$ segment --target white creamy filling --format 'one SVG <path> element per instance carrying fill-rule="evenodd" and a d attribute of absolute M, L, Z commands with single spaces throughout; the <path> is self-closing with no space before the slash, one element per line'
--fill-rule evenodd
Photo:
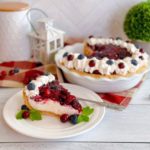
<path fill-rule="evenodd" d="M 78 110 L 75 109 L 70 106 L 66 105 L 60 105 L 60 103 L 56 101 L 50 100 L 45 101 L 47 102 L 37 102 L 32 99 L 29 99 L 29 102 L 31 106 L 35 109 L 42 111 L 45 111 L 54 113 L 59 115 L 66 114 L 71 115 L 75 114 L 79 114 Z"/>

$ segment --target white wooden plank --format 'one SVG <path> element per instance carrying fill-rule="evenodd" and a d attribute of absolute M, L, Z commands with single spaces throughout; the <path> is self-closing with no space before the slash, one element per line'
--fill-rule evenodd
<path fill-rule="evenodd" d="M 77 137 L 63 140 L 60 141 L 72 141 L 101 142 L 150 142 L 150 118 L 149 120 L 150 112 L 150 105 L 130 105 L 127 109 L 121 112 L 120 112 L 113 110 L 107 110 L 107 112 L 102 122 L 96 128 L 89 132 Z M 17 133 L 8 127 L 4 122 L 1 114 L 0 119 L 0 142 L 33 142 L 41 141 L 38 139 L 30 138 Z M 3 105 L 0 105 L 0 109 L 2 109 Z"/>
<path fill-rule="evenodd" d="M 77 143 L 67 142 L 61 143 L 63 142 L 57 142 L 57 143 L 52 142 L 50 143 L 1 143 L 0 146 L 0 150 L 31 150 L 29 149 L 36 150 L 69 150 L 69 149 L 74 150 L 96 150 L 100 149 L 105 150 L 117 150 L 115 149 L 122 150 L 142 150 L 140 149 L 149 150 L 150 148 L 150 144 L 126 143 Z"/>

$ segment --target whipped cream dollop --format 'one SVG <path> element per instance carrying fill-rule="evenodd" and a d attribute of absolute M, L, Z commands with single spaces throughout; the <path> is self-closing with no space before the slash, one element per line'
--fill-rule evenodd
<path fill-rule="evenodd" d="M 30 97 L 35 97 L 33 96 L 39 95 L 39 87 L 43 86 L 42 85 L 46 84 L 55 80 L 55 76 L 51 74 L 47 75 L 43 75 L 39 77 L 36 78 L 36 80 L 32 80 L 29 84 L 33 84 L 34 86 L 34 88 L 29 90 L 28 88 L 28 84 L 26 87 L 25 85 L 25 91 L 26 95 Z"/>
<path fill-rule="evenodd" d="M 129 73 L 135 73 L 139 68 L 143 66 L 147 66 L 149 61 L 149 57 L 147 53 L 146 54 L 143 50 L 136 48 L 136 46 L 134 44 L 125 42 L 119 39 L 118 40 L 99 38 L 91 38 L 87 41 L 90 45 L 101 44 L 111 44 L 119 46 L 123 48 L 126 48 L 131 54 L 130 58 L 129 56 L 128 56 L 123 59 L 118 59 L 116 60 L 105 57 L 101 59 L 98 59 L 95 57 L 90 58 L 79 53 L 75 53 L 69 52 L 67 54 L 63 55 L 62 59 L 60 60 L 60 64 L 62 64 L 69 69 L 74 69 L 79 71 L 93 74 L 110 75 L 112 74 L 125 75 Z"/>

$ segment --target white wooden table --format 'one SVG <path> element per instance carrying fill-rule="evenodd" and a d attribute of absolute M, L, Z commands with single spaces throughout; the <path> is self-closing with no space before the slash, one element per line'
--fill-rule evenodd
<path fill-rule="evenodd" d="M 126 150 L 124 149 L 133 150 L 139 150 L 143 149 L 146 150 L 150 150 L 150 97 L 149 99 L 150 91 L 150 75 L 148 75 L 147 78 L 140 89 L 135 95 L 128 108 L 121 112 L 113 110 L 107 109 L 106 114 L 101 124 L 99 124 L 96 128 L 89 132 L 77 137 L 63 140 L 59 141 L 53 141 L 43 140 L 27 137 L 16 132 L 9 128 L 3 119 L 2 115 L 2 111 L 4 104 L 7 100 L 7 99 L 21 89 L 3 88 L 0 89 L 0 129 L 0 150 L 20 150 L 18 149 L 27 150 L 61 150 L 69 149 L 76 150 L 88 149 L 93 150 L 99 149 L 108 150 Z"/>

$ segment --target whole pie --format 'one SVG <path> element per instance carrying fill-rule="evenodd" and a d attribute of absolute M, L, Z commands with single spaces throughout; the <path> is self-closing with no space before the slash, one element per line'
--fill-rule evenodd
<path fill-rule="evenodd" d="M 82 107 L 74 95 L 73 95 L 66 89 L 61 85 L 59 83 L 52 74 L 48 75 L 43 75 L 39 77 L 36 78 L 36 80 L 32 80 L 24 89 L 23 92 L 24 102 L 26 106 L 30 109 L 33 109 L 38 110 L 42 113 L 44 114 L 60 116 L 64 114 L 71 115 L 76 114 L 80 114 L 81 110 L 82 112 Z"/>
<path fill-rule="evenodd" d="M 101 38 L 89 37 L 84 43 L 84 48 L 82 53 L 78 53 L 66 52 L 63 54 L 63 58 L 60 60 L 60 64 L 62 65 L 71 71 L 79 74 L 80 75 L 85 76 L 83 75 L 90 76 L 96 78 L 104 78 L 102 77 L 111 78 L 117 78 L 121 76 L 127 77 L 130 76 L 134 75 L 134 74 L 143 72 L 148 68 L 149 58 L 147 53 L 141 48 L 139 48 L 132 43 L 127 41 L 123 41 L 123 40 L 119 38 L 115 39 L 109 38 Z"/>

